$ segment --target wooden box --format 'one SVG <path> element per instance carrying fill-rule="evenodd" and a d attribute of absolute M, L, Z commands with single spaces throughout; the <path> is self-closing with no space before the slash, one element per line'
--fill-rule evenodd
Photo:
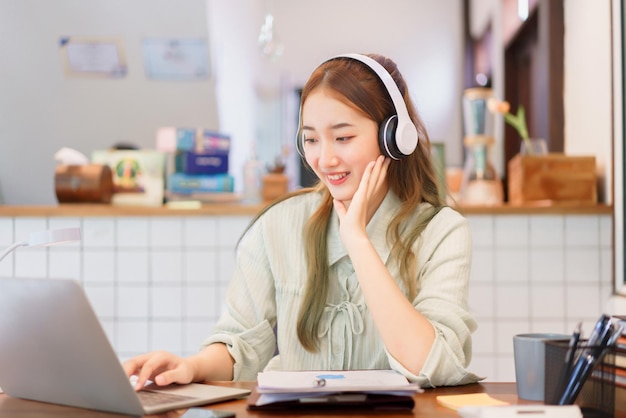
<path fill-rule="evenodd" d="M 597 204 L 597 185 L 595 156 L 567 156 L 563 154 L 554 153 L 543 155 L 523 155 L 518 154 L 508 162 L 508 191 L 509 203 L 514 205 L 538 201 L 551 201 L 556 204 L 561 203 Z"/>
<path fill-rule="evenodd" d="M 272 201 L 282 196 L 288 192 L 288 178 L 285 174 L 281 173 L 268 173 L 262 177 L 262 196 L 264 201 Z"/>
<path fill-rule="evenodd" d="M 107 204 L 111 202 L 113 191 L 113 177 L 111 169 L 107 165 L 97 164 L 88 164 L 86 165 L 58 165 L 55 170 L 55 192 L 59 203 L 103 203 Z"/>

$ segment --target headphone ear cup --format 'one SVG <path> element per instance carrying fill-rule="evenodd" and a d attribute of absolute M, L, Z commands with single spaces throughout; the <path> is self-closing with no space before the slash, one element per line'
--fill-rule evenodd
<path fill-rule="evenodd" d="M 393 115 L 384 120 L 380 126 L 378 135 L 380 151 L 386 156 L 396 160 L 397 160 L 405 156 L 398 148 L 396 142 L 396 131 L 398 123 L 398 119 L 397 115 Z"/>

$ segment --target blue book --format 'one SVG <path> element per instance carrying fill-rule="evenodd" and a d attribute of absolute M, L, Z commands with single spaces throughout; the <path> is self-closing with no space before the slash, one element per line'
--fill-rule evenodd
<path fill-rule="evenodd" d="M 177 153 L 175 157 L 175 171 L 187 174 L 205 175 L 224 174 L 228 173 L 229 169 L 229 154 L 221 151 L 199 153 L 188 151 Z"/>
<path fill-rule="evenodd" d="M 234 177 L 228 174 L 202 175 L 193 175 L 182 173 L 174 173 L 169 176 L 168 189 L 171 193 L 184 194 L 216 192 L 233 192 L 234 188 Z"/>
<path fill-rule="evenodd" d="M 230 136 L 217 132 L 201 128 L 197 129 L 193 129 L 177 128 L 177 150 L 182 151 L 191 151 L 199 153 L 208 152 L 217 152 L 228 153 L 230 149 Z"/>
<path fill-rule="evenodd" d="M 157 130 L 157 149 L 164 152 L 191 151 L 199 153 L 208 152 L 216 152 L 227 153 L 230 151 L 231 139 L 229 135 L 208 129 L 200 128 L 164 127 Z"/>

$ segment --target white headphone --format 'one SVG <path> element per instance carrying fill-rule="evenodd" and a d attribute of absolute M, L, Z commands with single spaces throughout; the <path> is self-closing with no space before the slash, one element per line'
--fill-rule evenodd
<path fill-rule="evenodd" d="M 418 142 L 418 135 L 417 130 L 410 117 L 407 108 L 400 91 L 392 77 L 386 69 L 379 63 L 375 60 L 365 55 L 359 54 L 344 54 L 330 58 L 328 61 L 339 58 L 350 58 L 361 62 L 366 65 L 375 72 L 384 85 L 392 100 L 396 113 L 383 121 L 380 126 L 378 136 L 380 149 L 383 154 L 395 160 L 398 160 L 413 153 L 417 146 Z M 300 134 L 300 125 L 298 128 L 297 149 L 300 155 L 304 157 L 304 148 L 303 144 L 304 136 Z"/>

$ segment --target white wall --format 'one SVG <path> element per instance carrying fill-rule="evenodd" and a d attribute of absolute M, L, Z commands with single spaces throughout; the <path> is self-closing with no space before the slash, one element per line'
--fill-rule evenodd
<path fill-rule="evenodd" d="M 93 149 L 107 147 L 117 141 L 131 141 L 146 147 L 153 147 L 156 128 L 163 125 L 202 126 L 219 129 L 233 135 L 231 173 L 238 177 L 252 141 L 259 141 L 259 153 L 268 161 L 279 152 L 281 144 L 293 145 L 297 109 L 293 89 L 302 85 L 315 66 L 334 54 L 353 51 L 382 53 L 394 59 L 403 73 L 433 140 L 447 142 L 447 164 L 461 166 L 462 150 L 460 103 L 462 85 L 462 5 L 461 1 L 395 0 L 289 1 L 221 0 L 92 0 L 22 1 L 0 0 L 0 47 L 3 63 L 0 68 L 0 204 L 55 204 L 53 152 L 65 145 L 89 154 Z M 144 36 L 183 37 L 206 37 L 210 38 L 212 78 L 205 82 L 156 82 L 145 79 L 139 43 Z M 64 76 L 57 44 L 61 35 L 86 36 L 119 36 L 125 44 L 129 68 L 129 76 L 120 80 L 75 80 Z M 284 56 L 275 62 L 266 61 L 258 53 L 256 42 L 264 14 L 271 7 L 276 19 L 275 27 L 285 46 Z M 292 151 L 292 166 L 297 159 Z"/>
<path fill-rule="evenodd" d="M 564 89 L 565 95 L 565 137 L 566 151 L 573 155 L 595 155 L 598 169 L 598 174 L 603 177 L 603 189 L 607 191 L 605 201 L 611 203 L 613 162 L 612 155 L 612 116 L 612 92 L 613 84 L 612 77 L 611 20 L 611 1 L 590 2 L 585 0 L 567 0 L 564 7 L 565 19 L 565 43 L 564 47 L 565 69 Z"/>
<path fill-rule="evenodd" d="M 218 127 L 213 79 L 197 82 L 175 82 L 151 81 L 145 78 L 140 46 L 143 37 L 207 37 L 207 21 L 204 0 L 186 0 L 181 8 L 180 2 L 169 0 L 109 0 L 103 1 L 57 0 L 52 2 L 36 0 L 0 0 L 0 50 L 3 55 L 0 71 L 0 203 L 15 204 L 56 204 L 54 192 L 54 153 L 63 146 L 69 146 L 89 155 L 95 149 L 102 149 L 120 141 L 132 142 L 142 147 L 154 147 L 156 128 L 168 125 Z M 77 79 L 65 77 L 58 44 L 60 36 L 116 36 L 123 40 L 128 66 L 128 76 L 114 80 Z"/>

